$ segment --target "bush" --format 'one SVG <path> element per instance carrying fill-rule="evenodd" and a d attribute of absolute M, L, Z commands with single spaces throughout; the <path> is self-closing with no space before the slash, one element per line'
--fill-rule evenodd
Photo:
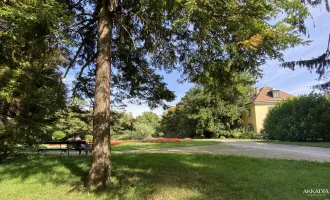
<path fill-rule="evenodd" d="M 226 137 L 224 136 L 220 136 L 220 139 L 226 139 Z"/>
<path fill-rule="evenodd" d="M 242 132 L 238 131 L 233 131 L 231 135 L 233 138 L 237 138 L 236 139 L 241 137 Z"/>
<path fill-rule="evenodd" d="M 286 101 L 281 102 L 276 105 L 274 109 L 270 110 L 264 122 L 264 131 L 269 135 L 269 139 L 274 140 L 278 140 L 285 141 L 283 140 L 294 141 L 304 141 L 329 140 L 330 124 L 330 101 L 324 96 L 319 94 L 311 93 L 312 94 L 296 97 Z"/>
<path fill-rule="evenodd" d="M 231 135 L 231 131 L 223 130 L 219 130 L 218 133 L 220 137 L 223 136 L 227 138 L 229 138 Z"/>
<path fill-rule="evenodd" d="M 53 131 L 52 138 L 55 140 L 59 140 L 63 139 L 66 135 L 63 131 L 55 131 L 54 133 Z"/>
<path fill-rule="evenodd" d="M 253 137 L 254 133 L 254 132 L 246 130 L 242 131 L 242 132 L 240 136 L 241 139 L 251 139 Z"/>

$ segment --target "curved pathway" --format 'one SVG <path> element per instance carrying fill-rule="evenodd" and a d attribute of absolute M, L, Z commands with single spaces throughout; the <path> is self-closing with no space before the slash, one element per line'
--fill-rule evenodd
<path fill-rule="evenodd" d="M 168 148 L 158 149 L 140 150 L 114 151 L 111 153 L 185 153 L 189 154 L 196 153 L 217 154 L 230 155 L 234 155 L 254 157 L 277 158 L 291 159 L 298 160 L 304 160 L 324 162 L 330 162 L 330 148 L 311 147 L 292 145 L 275 144 L 267 143 L 252 142 L 248 141 L 222 140 L 223 143 L 215 144 L 217 145 L 197 146 L 188 147 Z"/>

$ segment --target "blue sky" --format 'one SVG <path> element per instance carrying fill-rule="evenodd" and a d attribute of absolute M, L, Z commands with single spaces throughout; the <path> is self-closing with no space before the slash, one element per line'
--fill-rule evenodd
<path fill-rule="evenodd" d="M 271 60 L 269 60 L 266 64 L 261 67 L 264 75 L 261 79 L 259 79 L 255 87 L 262 87 L 266 85 L 272 87 L 276 88 L 293 95 L 299 95 L 308 93 L 312 91 L 310 86 L 320 83 L 316 80 L 319 76 L 314 72 L 310 73 L 309 71 L 303 68 L 299 68 L 293 71 L 279 67 L 280 62 Z M 309 59 L 320 55 L 326 51 L 330 30 L 330 13 L 327 12 L 324 5 L 322 5 L 315 8 L 310 9 L 313 19 L 310 16 L 306 22 L 310 36 L 309 38 L 305 37 L 305 39 L 312 40 L 309 46 L 300 46 L 286 50 L 284 53 L 284 57 L 285 61 L 293 61 L 303 59 Z M 187 83 L 181 84 L 176 81 L 181 77 L 177 71 L 170 74 L 163 74 L 165 80 L 168 84 L 168 88 L 173 91 L 174 91 L 177 97 L 170 105 L 176 104 L 182 98 L 192 85 L 191 83 Z M 126 108 L 126 112 L 130 112 L 135 116 L 139 115 L 146 111 L 150 111 L 147 105 L 140 105 L 128 104 Z M 159 115 L 163 114 L 163 109 L 161 108 L 151 110 Z M 71 73 L 66 80 L 67 83 L 71 81 L 74 76 Z M 314 20 L 315 28 L 313 22 Z"/>

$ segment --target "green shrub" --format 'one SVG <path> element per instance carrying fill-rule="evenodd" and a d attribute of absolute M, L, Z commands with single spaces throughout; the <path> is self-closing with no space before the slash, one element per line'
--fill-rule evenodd
<path fill-rule="evenodd" d="M 224 136 L 220 136 L 220 139 L 226 139 L 226 137 Z"/>
<path fill-rule="evenodd" d="M 219 130 L 218 134 L 219 134 L 220 137 L 223 136 L 227 138 L 229 138 L 231 135 L 231 131 L 223 130 Z"/>
<path fill-rule="evenodd" d="M 312 94 L 296 97 L 289 100 L 278 103 L 273 109 L 269 111 L 264 122 L 264 129 L 265 133 L 269 134 L 269 139 L 276 140 L 301 141 L 324 140 L 329 140 L 330 138 L 329 134 L 330 130 L 330 102 L 328 98 L 320 94 L 310 93 Z"/>
<path fill-rule="evenodd" d="M 52 138 L 55 140 L 60 140 L 66 136 L 66 134 L 62 131 L 55 131 L 54 133 L 53 131 Z"/>
<path fill-rule="evenodd" d="M 242 134 L 240 136 L 241 139 L 251 139 L 253 137 L 254 133 L 254 132 L 246 130 L 242 131 Z"/>
<path fill-rule="evenodd" d="M 236 139 L 241 137 L 242 132 L 238 131 L 233 131 L 231 135 L 233 138 L 237 138 Z"/>
<path fill-rule="evenodd" d="M 218 138 L 219 137 L 219 133 L 215 132 L 212 133 L 212 138 Z"/>

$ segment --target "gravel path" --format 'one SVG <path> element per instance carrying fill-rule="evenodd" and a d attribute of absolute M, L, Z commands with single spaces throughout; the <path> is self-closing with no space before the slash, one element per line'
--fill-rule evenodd
<path fill-rule="evenodd" d="M 298 160 L 305 160 L 323 162 L 330 162 L 330 148 L 311 147 L 291 145 L 264 143 L 254 142 L 248 141 L 222 140 L 222 143 L 217 144 L 213 145 L 201 146 L 183 147 L 141 150 L 114 151 L 112 153 L 116 154 L 129 153 L 184 153 L 189 154 L 198 153 L 213 154 L 234 155 L 254 157 L 275 158 L 280 158 Z M 77 156 L 79 152 L 70 151 L 70 155 Z M 50 151 L 46 154 L 59 154 L 59 152 Z"/>
<path fill-rule="evenodd" d="M 145 150 L 141 150 L 117 151 L 112 153 L 185 153 L 189 154 L 196 153 L 218 154 L 229 155 L 236 155 L 254 157 L 277 158 L 281 158 L 299 160 L 304 160 L 324 162 L 330 162 L 330 148 L 311 147 L 291 145 L 276 144 L 264 143 L 245 141 L 237 141 L 225 140 L 221 142 L 224 142 L 215 145 L 201 146 L 185 147 L 171 148 L 155 149 Z"/>

